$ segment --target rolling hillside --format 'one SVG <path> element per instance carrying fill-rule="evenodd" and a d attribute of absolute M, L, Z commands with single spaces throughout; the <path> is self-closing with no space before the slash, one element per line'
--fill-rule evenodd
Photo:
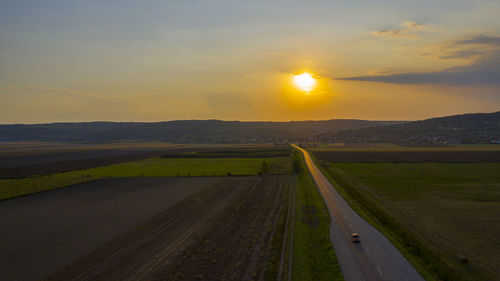
<path fill-rule="evenodd" d="M 388 126 L 381 126 L 368 128 L 352 129 L 342 131 L 334 133 L 329 133 L 318 136 L 319 140 L 327 142 L 366 143 L 375 143 L 380 142 L 387 143 L 410 144 L 454 144 L 493 143 L 500 141 L 500 111 L 492 113 L 483 113 L 456 115 L 410 122 Z"/>
<path fill-rule="evenodd" d="M 251 122 L 208 120 L 188 120 L 148 123 L 128 122 L 98 122 L 76 123 L 57 123 L 24 125 L 20 124 L 8 125 L 0 125 L 0 141 L 36 141 L 93 142 L 138 141 L 163 141 L 179 143 L 255 143 L 297 141 L 308 141 L 321 134 L 338 132 L 343 130 L 397 124 L 397 121 L 373 121 L 338 119 L 336 120 L 285 122 Z"/>

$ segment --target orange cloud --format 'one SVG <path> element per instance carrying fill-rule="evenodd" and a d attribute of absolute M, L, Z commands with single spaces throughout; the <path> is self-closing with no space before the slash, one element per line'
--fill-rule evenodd
<path fill-rule="evenodd" d="M 420 38 L 415 32 L 428 31 L 435 31 L 440 30 L 432 26 L 421 24 L 414 22 L 410 21 L 406 21 L 400 24 L 402 28 L 387 30 L 380 30 L 372 31 L 371 34 L 375 36 L 385 37 L 390 38 Z"/>

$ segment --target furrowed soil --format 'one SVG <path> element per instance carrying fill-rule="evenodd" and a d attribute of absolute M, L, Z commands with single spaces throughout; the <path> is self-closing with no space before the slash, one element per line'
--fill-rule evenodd
<path fill-rule="evenodd" d="M 0 202 L 0 280 L 37 280 L 51 273 L 102 246 L 107 242 L 130 230 L 169 207 L 187 198 L 196 192 L 221 180 L 221 178 L 213 177 L 179 178 L 155 178 L 109 179 L 96 181 Z"/>
<path fill-rule="evenodd" d="M 273 276 L 267 263 L 272 255 L 272 241 L 276 240 L 278 220 L 283 208 L 287 208 L 286 194 L 289 186 L 289 175 L 274 176 L 230 177 L 202 190 L 185 200 L 169 208 L 130 231 L 46 278 L 45 280 L 265 280 L 265 276 Z"/>
<path fill-rule="evenodd" d="M 76 170 L 87 169 L 102 166 L 110 165 L 125 162 L 136 161 L 159 156 L 166 151 L 141 151 L 119 150 L 94 150 L 96 151 L 78 152 L 70 152 L 27 156 L 0 158 L 0 178 L 17 178 L 41 175 L 47 175 Z"/>

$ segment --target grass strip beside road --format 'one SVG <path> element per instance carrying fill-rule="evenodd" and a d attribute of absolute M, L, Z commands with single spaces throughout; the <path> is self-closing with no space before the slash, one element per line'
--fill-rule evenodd
<path fill-rule="evenodd" d="M 29 194 L 73 185 L 103 178 L 151 177 L 199 176 L 221 176 L 232 175 L 236 176 L 251 175 L 257 175 L 262 173 L 275 174 L 287 174 L 289 171 L 289 158 L 219 158 L 175 159 L 155 158 L 139 161 L 123 163 L 107 166 L 36 177 L 16 179 L 0 179 L 0 200 L 21 196 Z"/>
<path fill-rule="evenodd" d="M 305 164 L 302 154 L 294 150 L 293 155 L 294 166 L 298 172 L 296 178 L 296 186 L 297 190 L 296 199 L 295 230 L 294 228 L 292 275 L 294 280 L 343 280 L 343 278 L 332 243 L 330 239 L 329 230 L 331 220 L 326 206 L 314 183 L 312 178 Z"/>

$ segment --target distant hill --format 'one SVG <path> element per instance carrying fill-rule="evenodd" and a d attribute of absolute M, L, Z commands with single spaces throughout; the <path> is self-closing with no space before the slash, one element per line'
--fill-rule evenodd
<path fill-rule="evenodd" d="M 403 122 L 397 121 L 373 121 L 342 119 L 320 121 L 266 122 L 251 122 L 208 120 L 187 120 L 149 123 L 142 122 L 97 122 L 75 123 L 59 123 L 24 125 L 20 124 L 10 125 L 0 125 L 0 141 L 48 141 L 71 142 L 105 142 L 128 141 L 164 141 L 178 143 L 265 143 L 295 141 L 301 142 L 314 140 L 315 136 L 344 130 L 398 124 Z"/>
<path fill-rule="evenodd" d="M 406 144 L 458 144 L 495 143 L 500 141 L 500 113 L 500 112 L 457 115 L 423 120 L 394 125 L 355 129 L 351 129 L 333 133 L 329 133 L 318 136 L 319 140 L 330 142 L 363 143 L 374 143 L 378 142 Z"/>

